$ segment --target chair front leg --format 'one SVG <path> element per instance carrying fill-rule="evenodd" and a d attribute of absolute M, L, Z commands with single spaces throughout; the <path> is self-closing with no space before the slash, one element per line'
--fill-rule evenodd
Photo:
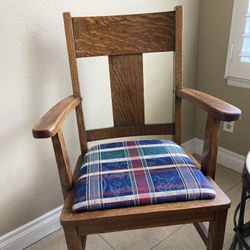
<path fill-rule="evenodd" d="M 63 226 L 65 237 L 67 245 L 68 250 L 85 250 L 86 240 L 87 237 L 85 236 L 81 236 L 79 235 L 76 227 L 74 226 Z"/>
<path fill-rule="evenodd" d="M 81 237 L 81 245 L 83 250 L 85 250 L 86 246 L 87 236 L 86 235 L 82 236 L 81 234 L 80 239 Z"/>
<path fill-rule="evenodd" d="M 215 213 L 214 220 L 212 221 L 210 221 L 209 226 L 208 239 L 207 250 L 222 250 L 223 248 L 224 239 L 226 223 L 227 213 L 227 209 L 220 211 Z"/>

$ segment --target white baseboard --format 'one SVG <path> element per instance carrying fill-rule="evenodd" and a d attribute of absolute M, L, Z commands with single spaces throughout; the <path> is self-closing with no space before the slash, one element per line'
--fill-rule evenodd
<path fill-rule="evenodd" d="M 7 250 L 17 250 L 25 248 L 59 229 L 61 227 L 59 219 L 62 206 L 61 206 L 45 214 L 26 224 L 0 237 L 0 249 Z"/>
<path fill-rule="evenodd" d="M 59 220 L 60 213 L 62 206 L 57 208 L 30 222 L 4 235 L 0 237 L 0 249 L 9 250 L 17 250 L 25 248 L 46 236 L 52 233 L 57 230 L 61 227 Z M 245 157 L 223 148 L 219 147 L 218 151 L 218 155 L 217 159 L 218 163 L 237 172 L 241 173 L 243 168 L 244 164 Z M 197 138 L 194 138 L 182 144 L 188 151 L 194 154 L 202 155 L 203 141 Z"/>
<path fill-rule="evenodd" d="M 239 154 L 233 152 L 229 150 L 219 147 L 218 150 L 217 162 L 222 165 L 236 172 L 241 173 L 243 173 L 242 172 L 244 165 L 245 157 Z M 182 144 L 184 147 L 192 153 L 194 153 L 201 156 L 202 155 L 203 145 L 204 144 L 203 140 L 197 138 L 193 138 L 193 139 Z"/>

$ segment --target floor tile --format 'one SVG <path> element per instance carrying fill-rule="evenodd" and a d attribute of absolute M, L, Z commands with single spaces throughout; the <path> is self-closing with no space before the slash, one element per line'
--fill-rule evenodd
<path fill-rule="evenodd" d="M 123 231 L 119 232 L 102 234 L 102 235 L 106 241 L 107 240 L 116 250 L 148 250 L 150 249 L 160 241 L 164 239 L 173 233 L 181 227 L 181 225 L 176 226 L 163 227 L 144 229 L 128 231 Z"/>
<path fill-rule="evenodd" d="M 182 227 L 176 232 L 156 246 L 153 250 L 167 250 L 165 249 L 172 250 L 184 250 L 182 249 L 189 250 L 201 250 L 206 249 L 205 245 L 199 236 L 197 232 L 192 224 L 189 224 Z M 224 246 L 223 248 L 224 250 L 228 250 L 233 238 L 231 235 L 226 233 L 224 242 Z"/>
<path fill-rule="evenodd" d="M 59 230 L 41 240 L 27 248 L 25 249 L 28 250 L 42 250 L 40 249 L 47 250 L 67 250 L 66 244 L 63 231 L 62 229 Z"/>
<path fill-rule="evenodd" d="M 66 242 L 65 241 L 64 234 L 62 229 L 61 229 L 41 240 L 27 248 L 25 249 L 28 250 L 67 250 Z M 91 235 L 87 237 L 86 250 L 112 250 L 113 248 L 108 245 L 99 235 Z"/>
<path fill-rule="evenodd" d="M 216 171 L 216 182 L 224 192 L 226 192 L 236 185 L 241 182 L 241 174 L 238 173 L 219 164 L 217 164 Z M 197 155 L 194 155 L 198 162 L 201 162 L 201 156 Z"/>
<path fill-rule="evenodd" d="M 241 175 L 238 173 L 229 169 L 224 167 L 225 166 L 218 165 L 216 169 L 216 179 L 215 177 L 216 182 L 224 192 L 227 192 L 236 185 L 240 183 L 241 183 Z"/>
<path fill-rule="evenodd" d="M 234 234 L 233 227 L 234 229 L 233 218 L 236 207 L 241 199 L 242 185 L 240 182 L 238 185 L 237 185 L 228 192 L 227 194 L 231 201 L 231 206 L 228 213 L 227 223 L 226 230 L 229 233 L 233 235 Z M 245 221 L 249 221 L 250 219 L 250 202 L 249 200 L 246 204 L 245 213 Z"/>
<path fill-rule="evenodd" d="M 114 250 L 111 246 L 104 241 L 99 235 L 91 235 L 87 237 L 86 250 Z"/>

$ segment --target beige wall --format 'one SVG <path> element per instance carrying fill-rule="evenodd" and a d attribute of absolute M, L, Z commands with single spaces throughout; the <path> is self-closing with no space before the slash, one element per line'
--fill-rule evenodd
<path fill-rule="evenodd" d="M 183 73 L 186 86 L 195 86 L 196 82 L 197 51 L 199 10 L 199 0 L 147 0 L 119 0 L 75 0 L 69 1 L 63 0 L 45 1 L 18 1 L 6 0 L 1 2 L 0 9 L 0 46 L 1 50 L 0 63 L 1 88 L 0 95 L 1 104 L 0 109 L 1 116 L 0 129 L 0 160 L 1 164 L 0 185 L 1 189 L 0 202 L 0 235 L 26 223 L 62 204 L 62 199 L 51 142 L 47 140 L 33 140 L 31 133 L 31 129 L 35 121 L 50 107 L 58 101 L 71 93 L 70 80 L 66 50 L 62 15 L 62 11 L 69 11 L 74 15 L 100 15 L 151 12 L 158 12 L 173 9 L 175 5 L 183 4 L 185 9 L 184 26 L 184 68 Z M 80 77 L 84 86 L 88 80 L 99 89 L 95 93 L 91 87 L 83 93 L 85 103 L 93 111 L 98 111 L 97 106 L 101 106 L 104 111 L 108 111 L 108 115 L 103 116 L 103 111 L 94 116 L 90 113 L 86 114 L 87 128 L 112 125 L 110 96 L 108 82 L 108 74 L 103 73 L 107 67 L 107 61 L 104 57 L 97 60 L 93 59 L 80 61 L 79 66 L 89 66 L 91 69 L 80 68 Z M 160 86 L 162 94 L 165 90 L 163 76 L 169 69 L 167 64 L 171 59 L 171 55 L 167 54 L 166 58 L 151 56 L 145 57 L 145 67 L 152 71 L 145 76 L 147 93 L 152 92 Z M 154 100 L 148 95 L 147 117 L 149 121 L 153 119 L 163 120 L 169 117 L 168 110 L 163 112 L 161 105 L 168 105 L 163 95 Z M 67 123 L 65 127 L 70 154 L 73 164 L 79 152 L 74 115 Z M 194 137 L 194 128 L 192 121 L 188 123 L 184 121 L 185 129 L 184 140 Z M 185 115 L 194 119 L 194 110 L 189 106 L 184 110 Z M 93 102 L 89 98 L 94 95 L 96 96 Z M 151 111 L 156 106 L 157 114 Z M 172 80 L 171 74 L 167 80 Z M 94 73 L 94 68 L 99 70 Z M 151 78 L 152 83 L 148 84 Z M 161 68 L 159 63 L 162 62 Z"/>
<path fill-rule="evenodd" d="M 242 119 L 235 124 L 235 131 L 233 134 L 222 131 L 221 134 L 220 146 L 245 156 L 250 148 L 250 89 L 245 89 L 236 87 L 228 86 L 227 81 L 223 78 L 225 70 L 226 59 L 232 12 L 233 4 L 233 0 L 208 0 L 201 1 L 200 18 L 199 43 L 198 74 L 197 87 L 201 90 L 227 101 L 238 107 L 242 110 Z M 205 114 L 198 111 L 196 119 L 196 136 L 203 139 L 203 132 L 205 120 Z"/>

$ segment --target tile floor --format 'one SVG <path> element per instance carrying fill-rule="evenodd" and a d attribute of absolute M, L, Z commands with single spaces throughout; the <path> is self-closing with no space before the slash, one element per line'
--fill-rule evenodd
<path fill-rule="evenodd" d="M 109 250 L 113 249 L 118 250 L 152 250 L 150 249 L 159 250 L 163 249 L 174 250 L 199 250 L 206 249 L 197 232 L 191 224 L 184 225 L 181 225 L 166 227 L 155 228 L 140 230 L 127 231 L 94 235 L 88 236 L 86 248 L 88 250 Z M 224 245 L 224 249 L 228 250 L 232 241 L 234 232 L 233 231 L 233 214 L 236 206 L 240 199 L 242 185 L 241 182 L 241 175 L 224 167 L 219 165 L 217 169 L 217 176 L 216 181 L 228 196 L 231 200 L 232 203 L 228 215 L 225 238 Z M 62 250 L 67 249 L 62 228 L 54 233 L 41 240 L 25 249 L 27 250 Z M 250 204 L 248 204 L 246 208 L 246 219 L 250 219 Z"/>

